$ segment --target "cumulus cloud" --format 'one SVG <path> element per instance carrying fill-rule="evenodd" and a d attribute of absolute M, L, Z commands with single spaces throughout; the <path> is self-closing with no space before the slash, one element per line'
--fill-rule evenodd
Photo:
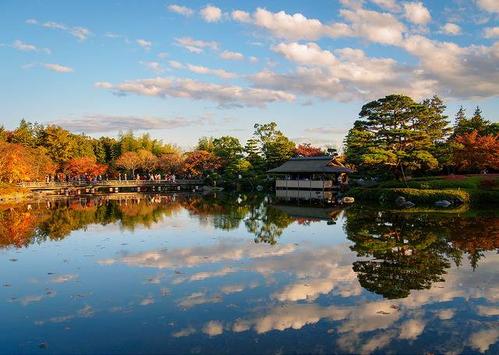
<path fill-rule="evenodd" d="M 196 40 L 189 37 L 183 37 L 181 38 L 175 38 L 175 44 L 184 48 L 188 50 L 189 52 L 198 54 L 203 52 L 203 50 L 207 48 L 213 50 L 218 50 L 218 43 L 214 41 L 210 41 Z"/>
<path fill-rule="evenodd" d="M 51 52 L 50 49 L 46 48 L 39 48 L 36 46 L 32 44 L 26 43 L 20 40 L 16 40 L 12 43 L 11 47 L 17 50 L 27 52 L 44 52 L 48 54 L 52 53 Z"/>
<path fill-rule="evenodd" d="M 275 13 L 262 8 L 257 8 L 257 10 L 252 14 L 239 10 L 233 11 L 231 15 L 233 20 L 244 23 L 248 23 L 268 31 L 276 37 L 291 40 L 296 40 L 303 39 L 314 40 L 324 36 L 337 37 L 351 34 L 347 25 L 339 23 L 329 25 L 323 24 L 319 19 L 309 19 L 300 13 L 296 13 L 292 15 L 282 11 Z"/>
<path fill-rule="evenodd" d="M 479 331 L 472 334 L 470 338 L 470 343 L 472 347 L 477 349 L 483 353 L 487 351 L 491 345 L 496 343 L 499 339 L 499 329 L 488 329 Z"/>
<path fill-rule="evenodd" d="M 74 71 L 73 68 L 67 66 L 59 65 L 61 64 L 46 63 L 48 64 L 43 64 L 43 65 L 45 68 L 55 72 L 62 73 L 69 73 Z"/>
<path fill-rule="evenodd" d="M 443 32 L 444 33 L 450 35 L 459 35 L 461 32 L 461 28 L 457 24 L 451 23 L 447 23 L 441 28 Z"/>
<path fill-rule="evenodd" d="M 370 58 L 362 50 L 349 48 L 340 49 L 333 52 L 324 50 L 314 43 L 303 44 L 297 43 L 281 43 L 271 49 L 299 65 L 295 71 L 283 74 L 264 70 L 254 75 L 250 78 L 256 85 L 277 90 L 287 90 L 291 92 L 327 99 L 346 101 L 361 99 L 368 99 L 395 92 L 400 92 L 416 97 L 425 97 L 434 93 L 435 82 L 429 79 L 425 80 L 418 71 L 405 67 L 400 66 L 395 60 L 388 58 Z"/>
<path fill-rule="evenodd" d="M 406 29 L 404 25 L 399 21 L 392 14 L 362 9 L 352 10 L 343 9 L 339 12 L 345 19 L 351 23 L 351 35 L 365 38 L 373 42 L 394 45 L 399 44 L 403 38 L 403 33 Z"/>
<path fill-rule="evenodd" d="M 168 5 L 167 8 L 170 12 L 172 12 L 185 16 L 191 16 L 194 12 L 193 10 L 187 7 L 175 4 L 170 4 L 172 5 Z"/>
<path fill-rule="evenodd" d="M 423 333 L 425 326 L 425 322 L 421 320 L 417 319 L 413 319 L 408 321 L 407 321 L 402 324 L 399 337 L 401 339 L 405 339 L 414 340 L 420 335 Z"/>
<path fill-rule="evenodd" d="M 494 13 L 499 13 L 499 2 L 495 0 L 477 0 L 477 3 L 480 8 L 486 11 Z"/>
<path fill-rule="evenodd" d="M 90 30 L 84 27 L 76 26 L 69 26 L 62 23 L 55 22 L 49 21 L 42 23 L 35 19 L 29 19 L 25 22 L 32 25 L 39 25 L 46 28 L 50 29 L 59 30 L 65 32 L 82 41 L 87 39 L 91 34 Z"/>
<path fill-rule="evenodd" d="M 488 97 L 497 95 L 499 91 L 499 72 L 497 68 L 499 57 L 499 42 L 489 47 L 473 45 L 466 47 L 461 47 L 455 43 L 435 41 L 419 35 L 409 36 L 405 41 L 402 48 L 419 59 L 423 77 L 436 80 L 438 84 L 434 91 L 448 97 L 461 98 Z M 464 81 L 468 85 L 461 85 Z"/>
<path fill-rule="evenodd" d="M 136 42 L 137 44 L 146 50 L 150 50 L 152 46 L 152 42 L 144 39 L 137 39 Z"/>
<path fill-rule="evenodd" d="M 371 2 L 372 2 L 384 9 L 397 12 L 398 11 L 400 11 L 400 7 L 396 0 L 371 0 Z"/>
<path fill-rule="evenodd" d="M 223 332 L 223 326 L 221 322 L 217 321 L 209 321 L 203 328 L 203 333 L 204 333 L 210 336 L 214 336 L 221 335 Z"/>
<path fill-rule="evenodd" d="M 273 90 L 257 88 L 245 88 L 238 86 L 233 86 L 208 83 L 190 79 L 180 78 L 156 77 L 157 78 L 133 80 L 114 85 L 107 82 L 97 82 L 95 87 L 109 89 L 118 95 L 125 95 L 131 93 L 144 96 L 186 98 L 197 100 L 207 100 L 215 102 L 221 107 L 241 107 L 245 106 L 262 107 L 269 103 L 276 102 L 290 102 L 295 100 L 295 95 L 279 90 Z"/>
<path fill-rule="evenodd" d="M 196 120 L 192 120 L 181 117 L 165 118 L 134 116 L 118 116 L 98 114 L 88 115 L 82 118 L 56 120 L 50 123 L 59 125 L 71 131 L 93 133 L 100 133 L 126 131 L 133 128 L 135 130 L 153 130 L 166 129 L 164 130 L 200 125 L 203 123 L 201 119 Z M 112 263 L 111 258 L 106 262 Z"/>
<path fill-rule="evenodd" d="M 200 13 L 202 17 L 206 22 L 211 22 L 209 23 L 221 21 L 222 16 L 222 12 L 220 8 L 211 5 L 207 5 L 207 6 L 202 9 L 201 9 Z"/>
<path fill-rule="evenodd" d="M 499 26 L 495 26 L 497 27 L 488 27 L 484 29 L 484 37 L 487 38 L 499 38 Z"/>
<path fill-rule="evenodd" d="M 404 10 L 404 15 L 408 20 L 414 24 L 419 25 L 425 25 L 431 21 L 431 15 L 429 11 L 422 2 L 408 2 L 403 4 Z"/>
<path fill-rule="evenodd" d="M 221 53 L 220 54 L 220 58 L 227 60 L 244 60 L 244 55 L 238 52 L 234 52 L 225 50 Z"/>

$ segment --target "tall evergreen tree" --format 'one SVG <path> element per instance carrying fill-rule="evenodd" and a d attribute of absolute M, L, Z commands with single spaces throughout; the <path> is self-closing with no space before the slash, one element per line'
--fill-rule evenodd
<path fill-rule="evenodd" d="M 426 168 L 437 168 L 438 162 L 431 152 L 433 142 L 444 139 L 441 125 L 442 119 L 439 109 L 431 109 L 428 105 L 415 103 L 410 97 L 399 95 L 391 95 L 368 103 L 364 105 L 354 126 L 347 136 L 346 145 L 346 156 L 351 158 L 355 155 L 355 163 L 381 171 L 389 170 L 396 176 L 405 176 L 405 172 Z M 425 125 L 434 123 L 438 129 L 427 130 Z M 440 106 L 436 101 L 435 105 Z"/>

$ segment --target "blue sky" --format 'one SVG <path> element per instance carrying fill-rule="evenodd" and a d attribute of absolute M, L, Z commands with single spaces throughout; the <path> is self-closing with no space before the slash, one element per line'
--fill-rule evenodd
<path fill-rule="evenodd" d="M 69 129 L 94 135 L 115 135 L 122 130 L 149 131 L 153 135 L 188 148 L 201 136 L 235 135 L 244 140 L 251 134 L 253 123 L 275 121 L 286 134 L 298 141 L 339 145 L 365 102 L 392 93 L 408 94 L 418 100 L 437 94 L 445 99 L 451 117 L 461 104 L 470 112 L 479 104 L 488 120 L 498 121 L 499 104 L 499 1 L 493 0 L 401 1 L 397 0 L 285 1 L 197 1 L 179 2 L 157 1 L 33 1 L 1 0 L 0 5 L 0 71 L 1 87 L 0 124 L 10 129 L 15 127 L 21 118 L 42 123 L 57 123 Z"/>

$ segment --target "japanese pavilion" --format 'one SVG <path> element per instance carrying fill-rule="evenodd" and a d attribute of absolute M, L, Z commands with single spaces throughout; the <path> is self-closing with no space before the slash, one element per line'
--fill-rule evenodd
<path fill-rule="evenodd" d="M 321 156 L 319 157 L 299 157 L 293 158 L 276 168 L 269 170 L 268 173 L 276 176 L 275 184 L 276 192 L 276 197 L 287 200 L 315 200 L 324 201 L 332 203 L 336 202 L 337 192 L 345 188 L 348 184 L 348 174 L 353 171 L 340 163 L 332 156 Z"/>

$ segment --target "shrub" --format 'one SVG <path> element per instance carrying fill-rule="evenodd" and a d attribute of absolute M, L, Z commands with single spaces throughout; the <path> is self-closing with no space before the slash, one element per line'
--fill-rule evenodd
<path fill-rule="evenodd" d="M 368 201 L 372 202 L 377 201 L 388 204 L 394 204 L 397 197 L 402 196 L 408 200 L 418 204 L 432 204 L 439 200 L 460 200 L 467 204 L 470 200 L 470 195 L 468 192 L 461 190 L 438 190 L 424 189 L 402 188 L 376 188 L 370 189 L 356 188 L 349 191 L 348 195 L 352 196 L 359 201 Z"/>

